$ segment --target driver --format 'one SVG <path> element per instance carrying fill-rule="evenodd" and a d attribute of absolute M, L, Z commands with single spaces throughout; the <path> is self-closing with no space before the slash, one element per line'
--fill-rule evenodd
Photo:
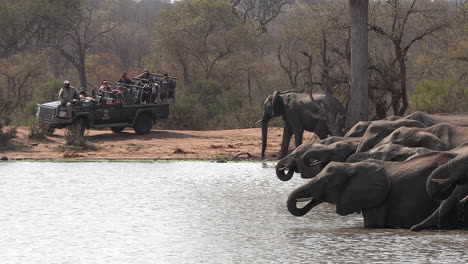
<path fill-rule="evenodd" d="M 72 109 L 72 103 L 74 99 L 79 99 L 79 96 L 77 90 L 73 87 L 71 86 L 69 81 L 65 79 L 64 84 L 59 93 L 59 97 L 60 103 L 57 108 L 56 117 L 59 117 L 60 112 L 62 107 L 66 106 L 66 117 L 69 118 L 71 117 Z"/>

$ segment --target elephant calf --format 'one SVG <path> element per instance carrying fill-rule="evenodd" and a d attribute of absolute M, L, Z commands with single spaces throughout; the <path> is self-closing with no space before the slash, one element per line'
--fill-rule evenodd
<path fill-rule="evenodd" d="M 354 163 L 331 162 L 314 178 L 304 185 L 294 190 L 288 197 L 287 206 L 290 213 L 296 216 L 302 216 L 318 205 L 324 202 L 336 204 L 336 212 L 340 215 L 346 215 L 358 212 L 362 212 L 365 227 L 372 228 L 410 228 L 424 220 L 440 207 L 441 202 L 430 198 L 426 190 L 426 182 L 430 174 L 437 168 L 457 157 L 468 153 L 468 146 L 449 152 L 435 152 L 423 154 L 403 162 L 395 162 L 372 160 Z M 457 228 L 457 208 L 453 208 L 440 218 L 437 225 L 430 228 Z M 459 211 L 465 214 L 464 219 L 468 219 L 468 203 Z M 300 208 L 296 204 L 305 200 L 310 200 L 304 207 Z"/>

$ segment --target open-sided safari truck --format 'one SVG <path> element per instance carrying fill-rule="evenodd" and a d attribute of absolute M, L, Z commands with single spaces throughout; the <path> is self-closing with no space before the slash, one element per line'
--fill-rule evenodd
<path fill-rule="evenodd" d="M 175 102 L 175 89 L 163 100 L 159 102 L 143 103 L 142 98 L 144 92 L 142 84 L 148 81 L 147 79 L 141 79 L 136 85 L 132 84 L 131 85 L 123 84 L 124 93 L 106 92 L 100 95 L 96 90 L 92 91 L 91 99 L 74 100 L 72 109 L 71 117 L 66 117 L 66 108 L 62 107 L 60 113 L 56 112 L 61 101 L 56 101 L 42 104 L 38 104 L 38 109 L 36 115 L 39 121 L 45 123 L 50 127 L 49 131 L 50 135 L 57 128 L 63 128 L 73 126 L 77 128 L 83 134 L 85 129 L 94 128 L 102 128 L 109 127 L 115 133 L 122 132 L 125 127 L 133 127 L 136 134 L 147 134 L 158 120 L 164 120 L 168 118 L 170 105 Z M 112 88 L 117 88 L 117 82 Z M 176 82 L 176 78 L 172 78 Z"/>

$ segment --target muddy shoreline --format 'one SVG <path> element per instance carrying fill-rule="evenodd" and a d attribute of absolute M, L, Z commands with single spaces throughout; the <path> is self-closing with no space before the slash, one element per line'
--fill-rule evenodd
<path fill-rule="evenodd" d="M 42 161 L 88 161 L 92 162 L 107 161 L 153 161 L 192 160 L 222 162 L 233 161 L 277 161 L 282 137 L 282 128 L 275 127 L 269 128 L 267 149 L 265 158 L 260 158 L 261 146 L 261 128 L 225 130 L 198 131 L 188 130 L 169 130 L 153 129 L 148 135 L 136 135 L 131 128 L 124 129 L 123 133 L 115 134 L 108 130 L 88 130 L 86 134 L 89 142 L 96 150 L 65 150 L 60 146 L 65 146 L 64 129 L 57 130 L 53 135 L 43 140 L 32 140 L 28 138 L 29 127 L 17 127 L 18 137 L 12 141 L 17 147 L 0 150 L 0 158 L 5 157 L 9 160 Z M 314 140 L 314 133 L 306 133 L 304 142 Z M 294 147 L 292 138 L 290 148 Z"/>

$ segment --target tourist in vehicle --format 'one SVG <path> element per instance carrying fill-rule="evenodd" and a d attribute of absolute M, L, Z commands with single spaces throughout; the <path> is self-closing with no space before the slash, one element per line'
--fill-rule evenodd
<path fill-rule="evenodd" d="M 169 73 L 165 73 L 163 76 L 162 80 L 160 82 L 160 91 L 158 94 L 158 101 L 161 102 L 162 102 L 163 99 L 170 98 L 174 98 L 174 92 L 176 84 L 175 83 L 168 74 Z"/>
<path fill-rule="evenodd" d="M 103 80 L 101 83 L 101 86 L 99 88 L 99 92 L 101 96 L 104 95 L 105 92 L 110 92 L 111 90 L 111 88 L 107 80 Z"/>
<path fill-rule="evenodd" d="M 80 90 L 79 95 L 80 100 L 90 100 L 94 101 L 95 100 L 91 97 L 88 97 L 86 91 L 82 90 Z"/>
<path fill-rule="evenodd" d="M 79 99 L 79 96 L 77 90 L 73 87 L 71 86 L 69 81 L 65 79 L 63 87 L 59 92 L 59 97 L 60 103 L 57 108 L 56 115 L 58 118 L 62 107 L 66 107 L 66 113 L 65 117 L 68 118 L 72 117 L 71 116 L 72 110 L 72 103 L 74 99 Z"/>
<path fill-rule="evenodd" d="M 128 85 L 129 85 L 134 83 L 127 77 L 127 73 L 125 72 L 123 72 L 120 79 L 116 82 Z"/>
<path fill-rule="evenodd" d="M 151 79 L 151 77 L 150 73 L 148 69 L 145 69 L 143 73 L 137 76 L 137 78 L 146 79 Z"/>
<path fill-rule="evenodd" d="M 143 88 L 144 90 L 143 96 L 142 97 L 142 101 L 148 104 L 154 102 L 155 100 L 158 89 L 157 84 L 151 79 L 150 79 L 148 84 L 145 84 Z"/>

